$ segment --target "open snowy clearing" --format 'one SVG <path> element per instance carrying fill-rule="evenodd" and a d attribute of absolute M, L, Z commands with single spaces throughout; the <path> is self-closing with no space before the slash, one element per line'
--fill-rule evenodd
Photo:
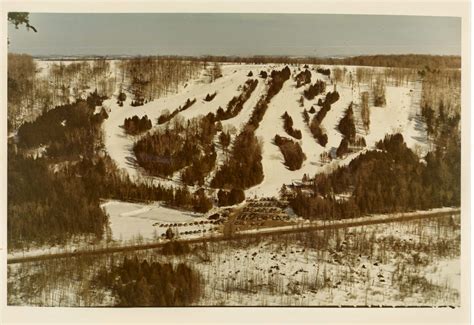
<path fill-rule="evenodd" d="M 167 228 L 157 227 L 157 224 L 168 223 L 186 223 L 199 220 L 200 214 L 177 210 L 164 207 L 157 203 L 147 204 L 143 204 L 115 201 L 108 201 L 102 205 L 109 217 L 109 222 L 113 240 L 127 241 L 141 237 L 144 239 L 151 239 L 164 233 Z"/>
<path fill-rule="evenodd" d="M 368 225 L 346 229 L 332 230 L 220 243 L 197 244 L 190 255 L 168 256 L 161 254 L 159 250 L 134 251 L 138 258 L 167 263 L 187 263 L 197 270 L 203 278 L 204 292 L 197 305 L 256 306 L 418 306 L 459 306 L 460 279 L 461 275 L 459 254 L 460 234 L 460 217 L 456 215 L 438 218 L 386 224 Z M 77 306 L 109 306 L 115 303 L 110 291 L 97 288 L 90 290 L 91 281 L 101 266 L 118 263 L 131 253 L 102 255 L 86 263 L 81 259 L 39 261 L 39 262 L 9 265 L 8 277 L 9 289 L 9 303 L 16 305 Z M 30 282 L 46 273 L 48 281 L 39 283 L 33 293 Z"/>

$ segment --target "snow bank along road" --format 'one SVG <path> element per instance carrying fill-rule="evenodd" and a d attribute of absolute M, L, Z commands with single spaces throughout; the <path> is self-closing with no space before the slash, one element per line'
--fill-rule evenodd
<path fill-rule="evenodd" d="M 335 229 L 385 223 L 409 221 L 418 219 L 440 217 L 460 213 L 460 208 L 442 208 L 437 209 L 398 214 L 377 215 L 353 219 L 338 220 L 324 223 L 309 223 L 288 227 L 270 228 L 237 233 L 230 237 L 226 237 L 222 235 L 180 240 L 181 242 L 185 242 L 190 244 L 211 241 L 222 241 L 240 239 L 248 237 L 269 235 L 294 233 L 330 229 Z M 52 259 L 62 258 L 77 257 L 85 255 L 95 255 L 122 252 L 151 249 L 163 246 L 167 242 L 161 241 L 157 242 L 125 246 L 106 247 L 102 246 L 72 251 L 66 251 L 59 253 L 32 256 L 16 257 L 7 259 L 7 264 L 30 262 Z"/>

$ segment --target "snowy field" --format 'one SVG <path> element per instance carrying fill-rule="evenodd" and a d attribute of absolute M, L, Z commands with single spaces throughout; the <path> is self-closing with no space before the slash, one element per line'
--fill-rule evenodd
<path fill-rule="evenodd" d="M 194 245 L 191 253 L 179 256 L 167 256 L 160 254 L 160 250 L 140 251 L 132 254 L 141 259 L 166 263 L 186 263 L 198 271 L 202 276 L 203 293 L 196 305 L 257 306 L 432 306 L 460 306 L 460 215 L 451 216 L 406 222 L 373 225 L 342 229 L 235 241 Z M 117 303 L 109 291 L 93 285 L 94 274 L 102 267 L 121 262 L 129 253 L 118 253 L 91 258 L 87 257 L 9 265 L 8 276 L 9 304 L 19 305 L 72 306 L 109 306 Z"/>
<path fill-rule="evenodd" d="M 142 204 L 117 201 L 108 201 L 102 205 L 109 217 L 110 227 L 113 240 L 124 241 L 131 241 L 140 237 L 145 240 L 157 238 L 167 230 L 163 227 L 157 227 L 161 224 L 168 223 L 187 223 L 197 221 L 201 215 L 195 213 L 167 208 L 162 206 L 158 203 L 148 204 Z"/>

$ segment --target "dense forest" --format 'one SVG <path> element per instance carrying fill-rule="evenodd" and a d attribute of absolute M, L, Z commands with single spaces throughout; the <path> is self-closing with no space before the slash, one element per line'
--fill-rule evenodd
<path fill-rule="evenodd" d="M 348 166 L 340 167 L 330 174 L 320 174 L 315 177 L 311 188 L 313 194 L 306 194 L 299 189 L 295 189 L 295 194 L 290 203 L 296 213 L 306 218 L 324 219 L 357 217 L 364 214 L 400 212 L 433 208 L 447 206 L 460 206 L 460 177 L 461 173 L 460 154 L 460 137 L 452 120 L 452 124 L 448 123 L 444 124 L 443 137 L 452 132 L 436 148 L 433 152 L 428 153 L 423 162 L 407 147 L 401 134 L 387 135 L 384 140 L 377 143 L 377 150 L 366 152 L 354 159 Z M 344 198 L 339 196 L 346 193 L 351 194 Z"/>
<path fill-rule="evenodd" d="M 55 109 L 47 111 L 36 119 L 34 122 L 26 122 L 22 124 L 18 131 L 19 141 L 18 146 L 24 148 L 30 148 L 45 145 L 47 146 L 47 152 L 50 157 L 60 157 L 64 159 L 74 159 L 81 155 L 92 156 L 97 146 L 97 141 L 100 131 L 100 126 L 103 120 L 108 117 L 106 112 L 102 109 L 100 113 L 94 114 L 95 105 L 97 107 L 105 99 L 94 92 L 85 100 L 80 100 L 73 104 L 68 104 L 56 107 Z"/>
<path fill-rule="evenodd" d="M 81 178 L 68 176 L 61 173 L 52 173 L 48 167 L 48 161 L 44 159 L 28 159 L 16 154 L 13 150 L 9 150 L 8 157 L 8 224 L 7 231 L 9 248 L 18 247 L 34 243 L 41 244 L 45 243 L 52 244 L 63 242 L 73 235 L 82 234 L 96 235 L 100 239 L 104 234 L 105 228 L 108 222 L 107 217 L 99 206 L 99 197 L 97 191 L 89 191 Z"/>
<path fill-rule="evenodd" d="M 248 122 L 244 127 L 240 134 L 237 135 L 233 143 L 231 152 L 224 164 L 220 166 L 211 182 L 211 186 L 218 188 L 233 189 L 231 188 L 241 189 L 245 189 L 260 183 L 263 179 L 262 152 L 261 145 L 255 135 L 255 131 L 258 127 L 265 113 L 272 98 L 281 90 L 284 82 L 290 78 L 291 73 L 289 68 L 285 67 L 280 71 L 272 70 L 271 77 L 266 95 L 262 96 L 257 103 Z"/>
<path fill-rule="evenodd" d="M 96 278 L 97 285 L 106 287 L 111 290 L 117 302 L 117 306 L 124 307 L 138 307 L 155 306 L 159 307 L 178 306 L 187 306 L 198 300 L 202 293 L 200 274 L 182 262 L 176 265 L 168 263 L 164 264 L 157 262 L 150 263 L 146 260 L 139 261 L 137 257 L 129 259 L 125 257 L 123 261 L 120 265 L 113 265 L 111 269 L 107 268 L 103 268 Z"/>

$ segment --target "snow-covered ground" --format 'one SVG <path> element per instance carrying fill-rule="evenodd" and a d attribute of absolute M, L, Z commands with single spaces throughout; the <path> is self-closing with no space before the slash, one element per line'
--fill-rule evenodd
<path fill-rule="evenodd" d="M 283 184 L 289 184 L 296 180 L 300 180 L 305 173 L 311 176 L 328 169 L 328 164 L 321 166 L 320 155 L 323 151 L 334 152 L 343 138 L 336 127 L 350 102 L 359 103 L 361 92 L 371 89 L 368 84 L 348 82 L 350 74 L 354 80 L 359 66 L 337 66 L 346 72 L 345 82 L 340 82 L 335 86 L 341 98 L 333 105 L 321 124 L 328 134 L 328 143 L 324 149 L 315 141 L 308 127 L 303 121 L 302 115 L 303 109 L 309 110 L 313 106 L 318 110 L 316 103 L 319 98 L 325 98 L 323 94 L 310 101 L 305 100 L 304 107 L 300 107 L 297 101 L 303 93 L 304 87 L 296 88 L 296 83 L 292 78 L 285 82 L 282 90 L 271 101 L 268 109 L 256 133 L 262 139 L 264 178 L 263 182 L 246 191 L 247 196 L 271 197 L 276 195 Z M 180 86 L 177 93 L 172 93 L 138 107 L 131 107 L 132 95 L 128 95 L 123 107 L 119 107 L 114 97 L 104 101 L 103 106 L 108 111 L 109 117 L 103 124 L 105 149 L 120 169 L 124 170 L 133 179 L 143 179 L 152 180 L 166 186 L 175 185 L 178 180 L 177 176 L 166 179 L 146 176 L 145 172 L 137 166 L 132 149 L 134 143 L 141 136 L 130 136 L 125 134 L 122 126 L 125 119 L 136 115 L 140 117 L 146 115 L 152 120 L 153 128 L 165 127 L 157 125 L 156 120 L 165 110 L 172 111 L 184 104 L 186 100 L 196 98 L 197 102 L 188 109 L 176 115 L 186 119 L 216 111 L 220 107 L 225 108 L 230 99 L 240 93 L 238 87 L 243 85 L 248 78 L 257 78 L 259 82 L 257 87 L 238 116 L 222 122 L 224 129 L 234 128 L 237 133 L 248 120 L 259 98 L 267 92 L 266 80 L 258 77 L 259 72 L 263 70 L 269 72 L 273 69 L 281 69 L 285 65 L 273 64 L 260 65 L 233 64 L 222 64 L 222 76 L 210 84 L 203 72 L 199 77 Z M 421 94 L 421 82 L 402 83 L 401 87 L 395 87 L 389 82 L 386 86 L 386 99 L 387 103 L 385 107 L 370 107 L 370 129 L 366 132 L 358 127 L 358 135 L 365 137 L 368 148 L 373 148 L 374 144 L 388 133 L 401 132 L 408 146 L 421 154 L 426 153 L 428 149 L 426 127 L 419 115 L 419 106 Z M 307 158 L 300 170 L 289 171 L 283 164 L 283 157 L 278 147 L 272 143 L 275 133 L 285 137 L 281 115 L 286 111 L 293 118 L 294 128 L 301 130 L 303 137 L 299 142 Z M 334 91 L 333 80 L 317 72 L 310 66 L 313 84 L 317 79 L 325 81 L 327 91 Z M 52 65 L 59 61 L 37 61 L 40 76 L 46 77 Z M 345 158 L 330 162 L 330 166 L 346 164 L 358 155 L 352 154 Z M 115 78 L 117 60 L 111 62 L 108 78 Z M 385 68 L 363 67 L 372 74 L 383 74 Z M 217 96 L 209 103 L 203 100 L 206 95 L 217 92 Z M 219 149 L 216 169 L 223 160 L 223 154 Z M 301 67 L 291 66 L 292 76 L 296 75 Z M 360 111 L 355 108 L 355 119 L 360 121 Z M 207 184 L 211 180 L 215 170 L 206 178 Z M 63 61 L 64 66 L 75 61 Z M 249 70 L 253 73 L 253 77 L 247 77 Z M 330 69 L 337 68 L 332 66 L 323 66 Z"/>
<path fill-rule="evenodd" d="M 337 128 L 338 123 L 351 101 L 358 103 L 360 99 L 360 92 L 369 87 L 363 84 L 352 87 L 346 83 L 338 83 L 336 88 L 341 98 L 333 105 L 322 123 L 328 135 L 328 143 L 325 148 L 319 145 L 314 139 L 302 117 L 303 108 L 309 110 L 316 103 L 319 98 L 325 98 L 323 94 L 310 101 L 305 100 L 305 107 L 300 107 L 297 101 L 303 93 L 304 87 L 296 88 L 296 82 L 291 79 L 286 81 L 281 91 L 271 101 L 268 109 L 256 133 L 263 143 L 263 158 L 264 178 L 263 182 L 245 191 L 248 197 L 276 196 L 282 184 L 289 184 L 307 174 L 311 176 L 325 170 L 325 166 L 321 166 L 320 154 L 325 151 L 335 151 L 342 138 Z M 225 108 L 230 99 L 239 94 L 238 87 L 245 83 L 249 71 L 253 72 L 253 78 L 259 78 L 259 83 L 239 115 L 222 123 L 225 128 L 234 128 L 239 131 L 243 124 L 247 122 L 258 99 L 266 93 L 266 81 L 257 76 L 260 70 L 282 69 L 285 65 L 264 65 L 226 64 L 222 67 L 223 77 L 211 83 L 205 82 L 202 77 L 182 85 L 178 93 L 163 97 L 138 107 L 131 107 L 131 97 L 119 108 L 114 97 L 103 103 L 109 113 L 109 117 L 103 124 L 105 148 L 120 169 L 124 169 L 132 178 L 146 174 L 136 165 L 132 147 L 138 137 L 128 136 L 121 127 L 125 119 L 136 115 L 140 117 L 147 115 L 152 121 L 154 128 L 164 127 L 156 125 L 156 120 L 165 110 L 172 111 L 183 104 L 188 99 L 196 98 L 197 102 L 188 109 L 176 115 L 187 119 L 217 111 L 219 107 Z M 417 116 L 421 84 L 414 83 L 401 87 L 386 86 L 387 103 L 385 107 L 371 107 L 371 116 L 370 131 L 358 134 L 365 137 L 369 148 L 388 133 L 401 132 L 409 147 L 426 153 L 427 147 L 425 126 Z M 286 136 L 281 116 L 286 110 L 292 118 L 295 127 L 304 133 L 300 143 L 307 158 L 300 170 L 289 171 L 283 164 L 283 157 L 278 147 L 273 144 L 273 139 L 276 134 Z M 334 91 L 330 78 L 311 70 L 313 84 L 318 78 L 327 82 L 327 91 Z M 217 91 L 217 96 L 210 102 L 203 101 L 204 96 Z M 174 185 L 174 181 L 157 178 L 152 178 L 164 185 Z M 335 164 L 346 163 L 358 155 L 350 155 L 349 159 L 338 160 Z M 222 160 L 222 154 L 218 151 L 218 165 Z M 355 72 L 355 67 L 346 67 L 348 71 Z M 292 73 L 298 73 L 293 66 Z"/>
<path fill-rule="evenodd" d="M 364 150 L 350 154 L 342 159 L 336 159 L 328 163 L 322 164 L 320 158 L 322 152 L 335 151 L 342 138 L 337 126 L 345 111 L 351 102 L 359 104 L 361 92 L 369 90 L 369 85 L 343 82 L 333 86 L 331 79 L 311 69 L 312 83 L 319 79 L 326 82 L 326 91 L 333 91 L 335 87 L 341 98 L 334 103 L 322 122 L 322 126 L 328 135 L 328 142 L 325 148 L 317 143 L 303 119 L 302 112 L 314 106 L 316 111 L 320 109 L 316 104 L 318 99 L 326 97 L 324 93 L 309 101 L 304 99 L 304 108 L 297 103 L 303 93 L 305 87 L 297 88 L 293 76 L 298 73 L 298 68 L 291 66 L 292 78 L 285 82 L 280 92 L 272 99 L 256 133 L 263 146 L 263 164 L 264 179 L 262 183 L 246 190 L 246 198 L 277 196 L 282 185 L 298 181 L 306 174 L 310 176 L 333 169 L 335 166 L 347 164 Z M 140 179 L 151 180 L 162 185 L 177 185 L 177 174 L 169 179 L 146 176 L 145 172 L 136 165 L 132 147 L 139 137 L 126 135 L 122 127 L 125 119 L 136 115 L 140 117 L 147 115 L 152 121 L 153 129 L 165 127 L 157 125 L 157 119 L 165 110 L 172 111 L 185 103 L 187 99 L 196 99 L 196 103 L 175 117 L 188 119 L 211 112 L 216 112 L 219 107 L 226 108 L 228 102 L 235 96 L 241 94 L 239 88 L 250 78 L 258 79 L 258 85 L 238 116 L 221 122 L 224 130 L 233 129 L 233 137 L 249 119 L 257 102 L 267 91 L 267 80 L 258 77 L 259 72 L 263 70 L 269 72 L 273 69 L 282 69 L 285 65 L 270 65 L 222 64 L 222 77 L 209 84 L 203 72 L 198 78 L 181 85 L 178 92 L 155 100 L 138 107 L 132 107 L 130 93 L 122 108 L 117 104 L 115 96 L 103 102 L 103 106 L 110 116 L 103 122 L 104 141 L 105 149 L 120 169 L 124 170 L 132 179 Z M 427 152 L 426 128 L 419 116 L 419 104 L 421 93 L 421 83 L 412 82 L 400 87 L 386 86 L 386 107 L 370 107 L 370 129 L 366 132 L 358 127 L 358 135 L 365 137 L 369 149 L 373 148 L 376 142 L 389 133 L 401 132 L 408 146 L 421 152 Z M 110 217 L 111 239 L 115 241 L 128 241 L 137 239 L 152 240 L 160 237 L 167 228 L 159 227 L 160 223 L 188 223 L 192 220 L 204 221 L 203 216 L 164 207 L 157 203 L 145 204 L 111 201 L 102 205 Z M 288 136 L 284 130 L 281 117 L 285 111 L 292 117 L 295 129 L 302 130 L 302 139 L 298 141 L 307 157 L 300 170 L 290 171 L 283 163 L 284 159 L 279 148 L 272 143 L 275 135 Z M 211 227 L 201 229 L 189 225 L 177 231 L 187 232 L 186 237 L 202 236 L 204 230 L 208 231 Z M 215 171 L 224 160 L 224 153 L 221 149 L 215 136 L 218 158 L 216 166 L 206 179 L 206 183 L 210 182 Z M 37 61 L 44 77 L 47 73 L 54 61 Z M 204 101 L 205 95 L 217 92 L 216 96 L 211 102 Z M 341 67 L 354 76 L 358 67 Z M 27 254 L 37 254 L 43 252 L 43 248 L 31 249 Z M 80 239 L 78 244 L 67 245 L 71 249 L 80 248 Z M 110 73 L 115 73 L 114 65 L 118 62 L 112 62 Z M 360 111 L 355 110 L 355 119 L 359 119 Z M 61 248 L 54 247 L 46 250 L 55 252 Z M 383 68 L 377 68 L 372 71 L 383 72 Z M 252 77 L 247 76 L 250 70 L 254 73 Z M 200 234 L 193 233 L 200 229 Z"/>
<path fill-rule="evenodd" d="M 258 240 L 253 239 L 195 245 L 190 254 L 178 256 L 165 256 L 158 250 L 151 250 L 98 256 L 92 260 L 62 260 L 42 261 L 34 263 L 8 265 L 9 304 L 17 305 L 76 306 L 110 306 L 117 302 L 108 290 L 93 286 L 95 273 L 105 266 L 110 268 L 110 263 L 120 263 L 125 256 L 137 256 L 139 260 L 144 259 L 165 263 L 186 263 L 198 271 L 202 277 L 203 295 L 196 305 L 257 306 L 382 306 L 460 306 L 460 215 L 387 224 L 369 225 L 345 229 L 270 237 Z"/>
<path fill-rule="evenodd" d="M 109 217 L 110 228 L 113 240 L 127 241 L 141 237 L 146 240 L 158 237 L 168 229 L 158 225 L 168 223 L 185 223 L 197 221 L 202 216 L 199 214 L 177 210 L 164 207 L 158 203 L 147 204 L 133 203 L 118 201 L 108 201 L 102 205 Z"/>

